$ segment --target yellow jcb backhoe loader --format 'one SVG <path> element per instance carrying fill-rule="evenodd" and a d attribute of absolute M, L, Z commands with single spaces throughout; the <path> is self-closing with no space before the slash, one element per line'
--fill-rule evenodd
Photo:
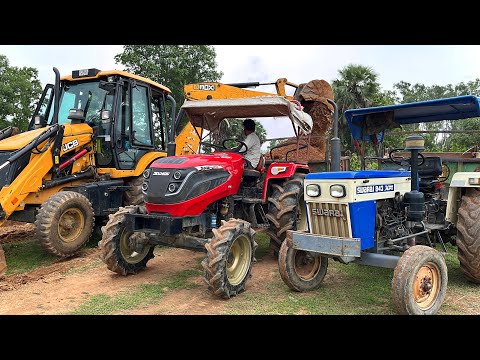
<path fill-rule="evenodd" d="M 46 85 L 26 132 L 15 135 L 12 127 L 0 131 L 0 227 L 7 219 L 35 223 L 37 240 L 47 252 L 62 257 L 67 257 L 76 253 L 91 236 L 95 223 L 99 226 L 121 206 L 143 203 L 142 189 L 143 171 L 156 159 L 170 155 L 176 155 L 196 152 L 199 143 L 193 127 L 189 122 L 177 138 L 177 147 L 172 135 L 167 139 L 167 134 L 176 134 L 170 130 L 175 121 L 176 104 L 168 88 L 148 79 L 121 71 L 101 71 L 97 69 L 76 70 L 70 75 L 61 78 L 57 69 L 53 68 L 55 75 L 55 85 Z M 7 270 L 4 253 L 0 244 L 0 276 Z"/>

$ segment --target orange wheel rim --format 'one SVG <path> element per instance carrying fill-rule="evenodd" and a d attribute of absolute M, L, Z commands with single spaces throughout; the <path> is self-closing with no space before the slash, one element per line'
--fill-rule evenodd
<path fill-rule="evenodd" d="M 320 256 L 315 257 L 310 254 L 306 251 L 300 250 L 296 250 L 294 257 L 294 264 L 295 262 L 294 269 L 296 274 L 303 280 L 308 281 L 313 279 L 318 273 L 320 269 L 321 265 L 321 260 Z"/>
<path fill-rule="evenodd" d="M 433 263 L 429 262 L 421 267 L 417 273 L 414 282 L 413 287 L 414 299 L 418 306 L 423 310 L 427 310 L 431 308 L 435 302 L 438 296 L 441 287 L 441 283 L 440 272 L 437 266 Z"/>

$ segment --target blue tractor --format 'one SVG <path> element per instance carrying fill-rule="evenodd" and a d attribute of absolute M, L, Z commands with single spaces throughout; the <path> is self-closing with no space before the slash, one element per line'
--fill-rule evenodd
<path fill-rule="evenodd" d="M 396 312 L 400 314 L 436 314 L 446 295 L 448 279 L 447 267 L 443 255 L 446 251 L 445 243 L 455 232 L 454 242 L 457 246 L 461 269 L 470 281 L 480 284 L 480 172 L 457 172 L 451 177 L 447 200 L 440 193 L 440 183 L 443 170 L 440 156 L 423 156 L 424 140 L 419 134 L 407 137 L 405 149 L 392 149 L 386 158 L 379 155 L 375 158 L 387 169 L 354 171 L 311 173 L 306 176 L 304 183 L 304 194 L 308 227 L 308 231 L 289 231 L 279 253 L 279 271 L 284 282 L 293 290 L 302 291 L 317 289 L 325 277 L 329 258 L 345 264 L 354 263 L 394 269 L 392 284 L 392 299 Z M 388 106 L 349 110 L 344 113 L 360 154 L 363 170 L 365 166 L 365 143 L 371 143 L 378 150 L 383 140 L 385 131 L 406 124 L 480 117 L 480 99 L 472 95 L 459 97 Z M 437 245 L 441 247 L 441 251 L 436 250 Z"/>

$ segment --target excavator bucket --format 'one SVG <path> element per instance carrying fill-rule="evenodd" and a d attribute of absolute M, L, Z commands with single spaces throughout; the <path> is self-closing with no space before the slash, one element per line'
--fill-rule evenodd
<path fill-rule="evenodd" d="M 6 273 L 7 267 L 5 256 L 3 249 L 0 244 L 0 277 Z"/>

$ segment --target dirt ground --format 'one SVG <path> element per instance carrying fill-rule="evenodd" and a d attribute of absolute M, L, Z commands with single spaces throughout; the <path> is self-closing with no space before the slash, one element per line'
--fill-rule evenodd
<path fill-rule="evenodd" d="M 157 314 L 171 314 L 175 315 L 249 313 L 257 306 L 261 313 L 285 313 L 304 314 L 328 306 L 328 313 L 354 313 L 393 314 L 388 287 L 391 277 L 370 267 L 359 267 L 360 279 L 353 278 L 355 268 L 348 274 L 343 274 L 346 265 L 331 264 L 324 282 L 323 300 L 317 294 L 289 293 L 279 276 L 277 262 L 270 253 L 263 255 L 253 266 L 251 279 L 246 283 L 246 292 L 230 300 L 219 299 L 209 293 L 203 281 L 200 264 L 205 254 L 174 248 L 155 249 L 155 256 L 148 264 L 147 268 L 138 274 L 125 277 L 109 271 L 99 257 L 100 251 L 96 248 L 84 248 L 76 257 L 64 260 L 54 260 L 53 264 L 38 267 L 29 272 L 7 275 L 0 279 L 0 315 L 96 313 L 146 315 Z M 450 266 L 448 292 L 439 314 L 480 314 L 480 288 L 467 282 L 461 274 L 458 266 Z M 29 225 L 12 224 L 7 228 L 0 228 L 1 243 L 33 240 L 34 233 Z M 365 303 L 365 297 L 355 298 L 361 296 L 366 279 L 373 277 L 386 277 L 382 282 L 369 285 L 382 287 L 372 301 L 379 304 L 363 311 L 360 304 Z M 173 282 L 182 272 L 188 274 L 176 288 Z M 101 311 L 95 312 L 95 299 L 100 301 Z M 159 292 L 141 293 L 143 287 Z M 294 304 L 305 304 L 307 310 Z M 339 299 L 341 304 L 339 308 L 334 308 Z M 331 293 L 329 300 L 324 297 Z M 145 293 L 148 299 L 142 300 Z M 232 305 L 236 306 L 232 313 Z M 102 310 L 108 305 L 107 311 Z M 314 302 L 308 306 L 308 301 Z"/>
<path fill-rule="evenodd" d="M 165 248 L 155 252 L 155 258 L 148 263 L 147 269 L 136 275 L 124 277 L 109 271 L 99 257 L 99 250 L 95 248 L 83 249 L 77 257 L 65 260 L 61 260 L 53 264 L 38 268 L 25 274 L 15 274 L 4 276 L 0 281 L 0 314 L 4 315 L 17 314 L 66 314 L 72 312 L 92 296 L 99 295 L 115 296 L 124 292 L 128 287 L 140 284 L 157 283 L 175 273 L 197 267 L 204 255 L 187 250 L 171 248 Z M 192 280 L 195 284 L 202 285 L 191 289 L 181 289 L 166 293 L 159 302 L 136 309 L 113 312 L 119 314 L 222 314 L 225 301 L 212 296 L 203 282 L 202 276 L 195 276 Z M 276 271 L 276 263 L 272 257 L 267 256 L 264 260 L 257 262 L 252 271 L 252 277 L 247 284 L 247 291 L 255 291 L 256 288 L 263 287 L 265 282 Z M 24 239 L 24 233 L 20 232 L 20 237 Z M 12 236 L 12 241 L 19 240 Z"/>

